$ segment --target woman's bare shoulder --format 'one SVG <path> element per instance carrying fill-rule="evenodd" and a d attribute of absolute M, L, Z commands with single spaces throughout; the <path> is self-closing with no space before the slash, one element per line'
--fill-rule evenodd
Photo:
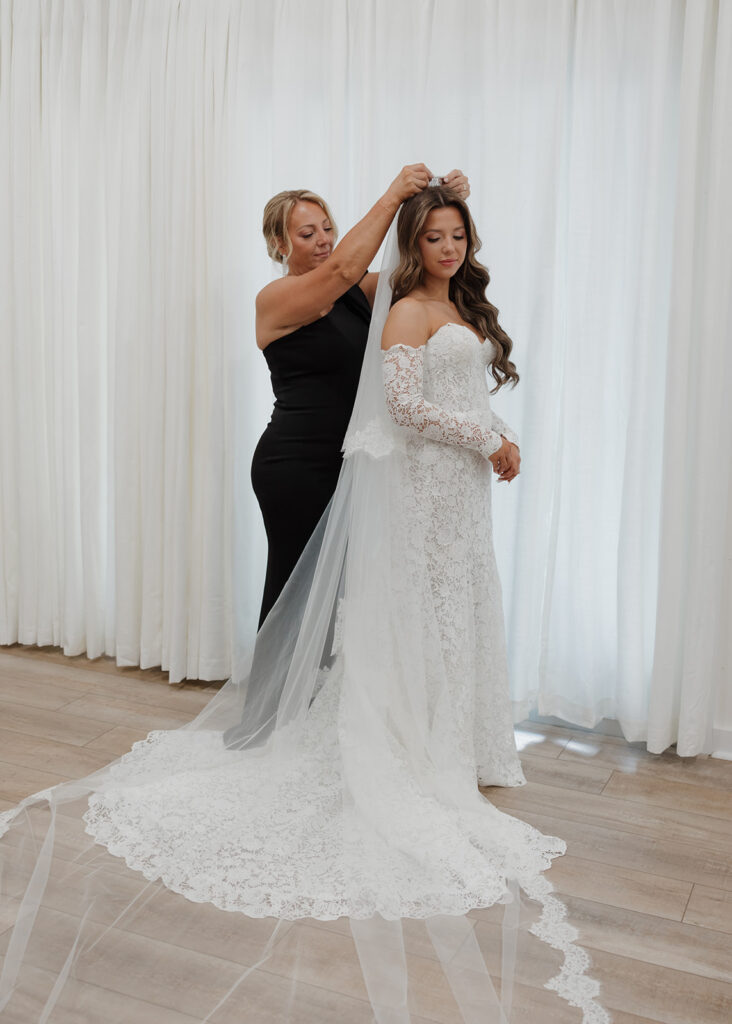
<path fill-rule="evenodd" d="M 426 307 L 424 300 L 411 295 L 407 295 L 393 304 L 390 311 L 390 315 L 398 311 L 403 314 L 411 311 L 411 315 L 424 315 Z"/>
<path fill-rule="evenodd" d="M 391 308 L 384 327 L 381 344 L 382 349 L 387 349 L 397 344 L 408 345 L 412 347 L 419 347 L 425 344 L 429 337 L 430 331 L 430 320 L 426 305 L 423 301 L 410 296 L 406 296 L 395 303 Z"/>
<path fill-rule="evenodd" d="M 290 333 L 323 316 L 331 309 L 335 301 L 348 290 L 353 283 L 343 272 L 343 262 L 338 255 L 338 246 L 332 255 L 318 266 L 301 274 L 290 274 L 267 283 L 257 294 L 255 301 L 257 343 L 261 349 L 271 341 Z"/>
<path fill-rule="evenodd" d="M 255 297 L 255 304 L 258 309 L 267 304 L 273 294 L 281 293 L 281 287 L 286 278 L 279 278 L 269 282 L 261 288 Z"/>
<path fill-rule="evenodd" d="M 319 268 L 311 272 L 295 277 L 284 277 L 270 282 L 259 291 L 255 298 L 255 332 L 258 346 L 262 351 L 273 341 L 292 333 L 299 328 L 324 316 L 333 309 L 334 301 L 326 301 L 316 306 L 317 296 L 315 287 L 307 297 L 310 308 L 298 304 L 298 297 L 303 287 L 304 279 L 319 272 Z"/>

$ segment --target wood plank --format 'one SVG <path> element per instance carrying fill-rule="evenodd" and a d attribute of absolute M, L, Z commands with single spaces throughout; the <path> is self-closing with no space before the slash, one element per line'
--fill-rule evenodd
<path fill-rule="evenodd" d="M 688 976 L 692 975 L 727 983 L 732 994 L 732 940 L 729 935 L 701 927 L 624 909 L 611 907 L 573 896 L 564 896 L 563 901 L 567 906 L 571 922 L 579 929 L 582 944 L 590 950 L 591 957 L 598 950 L 632 958 L 635 963 L 645 963 L 668 968 Z"/>
<path fill-rule="evenodd" d="M 728 822 L 732 822 L 732 791 L 714 787 L 708 784 L 704 787 L 645 774 L 630 775 L 614 772 L 604 791 L 605 796 L 646 804 L 651 804 L 656 808 L 668 808 L 721 818 Z"/>
<path fill-rule="evenodd" d="M 647 774 L 703 786 L 710 784 L 718 788 L 732 790 L 732 762 L 703 755 L 690 758 L 680 758 L 673 749 L 660 754 L 650 754 L 644 745 L 627 743 L 620 738 L 601 736 L 596 734 L 580 735 L 575 734 L 560 753 L 560 760 L 608 767 L 621 772 Z"/>
<path fill-rule="evenodd" d="M 111 854 L 103 845 L 95 843 L 93 837 L 85 833 L 81 816 L 85 808 L 79 808 L 77 801 L 76 818 L 67 814 L 71 806 L 67 803 L 58 804 L 56 817 L 52 866 L 53 879 L 62 880 L 62 885 L 72 892 L 77 881 L 89 872 L 78 871 L 79 865 L 92 866 L 94 877 L 114 876 L 122 896 L 135 884 L 139 887 L 144 877 L 128 868 L 123 858 Z M 30 826 L 23 815 L 11 826 L 11 830 L 3 837 L 2 842 L 16 848 L 26 841 L 32 828 L 34 837 L 45 836 L 49 818 L 48 807 L 43 811 L 40 804 L 33 804 L 31 810 L 33 821 Z M 49 894 L 48 906 L 71 914 L 75 907 L 68 902 L 57 907 Z M 19 882 L 14 882 L 12 895 L 17 896 L 24 890 L 27 878 L 24 872 Z M 52 892 L 57 883 L 49 883 L 48 893 Z"/>
<path fill-rule="evenodd" d="M 732 890 L 732 852 L 728 846 L 720 852 L 707 845 L 668 841 L 668 836 L 662 843 L 653 835 L 634 834 L 609 827 L 602 827 L 564 816 L 541 814 L 522 808 L 502 808 L 547 834 L 559 836 L 567 842 L 567 854 L 599 863 L 649 873 L 658 873 L 668 878 Z"/>
<path fill-rule="evenodd" d="M 11 802 L 13 807 L 27 796 L 68 780 L 68 776 L 62 775 L 58 773 L 23 767 L 0 761 L 0 797 Z"/>
<path fill-rule="evenodd" d="M 56 863 L 43 898 L 43 906 L 49 910 L 76 917 L 81 900 L 91 892 L 99 895 L 89 910 L 90 920 L 105 925 L 119 916 L 121 908 L 136 901 L 135 911 L 124 916 L 117 926 L 120 930 L 171 946 L 224 959 L 247 966 L 258 960 L 277 923 L 274 918 L 252 918 L 222 910 L 209 903 L 197 904 L 195 909 L 184 898 L 168 889 L 159 881 L 149 883 L 141 873 L 128 869 L 120 857 L 115 870 L 93 864 L 93 878 L 62 859 Z M 286 921 L 280 923 L 277 938 L 281 939 L 295 924 Z"/>
<path fill-rule="evenodd" d="M 100 752 L 76 745 L 54 741 L 10 730 L 0 729 L 0 755 L 3 761 L 21 767 L 32 769 L 40 763 L 47 772 L 56 772 L 70 778 L 82 777 L 95 771 L 106 764 L 110 759 Z"/>
<path fill-rule="evenodd" d="M 313 927 L 303 921 L 288 933 L 276 949 L 266 966 L 267 971 L 285 977 L 296 977 L 306 983 L 344 994 L 349 994 L 365 1000 L 366 991 L 352 935 Z M 442 1024 L 456 1024 L 459 1019 L 455 1002 L 439 962 L 433 958 L 406 954 L 411 983 L 410 1008 L 414 1014 Z"/>
<path fill-rule="evenodd" d="M 293 1024 L 340 1024 L 344 1021 L 365 1024 L 373 1019 L 366 1003 L 298 983 L 293 1006 L 293 987 L 288 980 L 256 971 L 215 1015 L 216 1024 L 238 1024 L 250 1020 L 260 1024 L 281 1024 L 285 1019 Z M 201 1020 L 200 1013 L 194 1016 L 105 988 L 74 979 L 72 989 L 62 994 L 52 1016 L 54 1024 L 146 1024 L 192 1024 Z M 3 1024 L 26 1024 L 39 1019 L 55 978 L 51 972 L 29 967 L 22 972 L 19 992 L 15 993 L 10 1005 L 3 1012 Z M 211 984 L 211 1009 L 216 1004 Z"/>
<path fill-rule="evenodd" d="M 567 854 L 554 860 L 546 876 L 560 894 L 575 896 L 610 906 L 681 921 L 692 889 L 692 882 L 663 877 L 659 874 L 633 870 L 621 865 L 613 865 L 592 861 Z"/>
<path fill-rule="evenodd" d="M 519 754 L 527 781 L 552 785 L 562 788 L 598 793 L 602 792 L 612 773 L 612 769 L 591 765 L 580 765 L 573 763 L 564 763 L 559 759 L 554 759 L 544 756 L 535 756 L 525 753 Z"/>
<path fill-rule="evenodd" d="M 262 970 L 252 973 L 223 1009 L 215 1014 L 216 1024 L 243 1024 L 250 1021 L 254 1024 L 342 1024 L 372 1024 L 374 1017 L 369 1003 L 356 997 L 351 993 L 338 993 L 323 987 L 310 985 L 298 979 L 294 982 L 288 978 L 282 978 Z M 422 1018 L 413 1018 L 416 1024 L 430 1024 Z"/>
<path fill-rule="evenodd" d="M 83 958 L 76 964 L 75 975 L 80 981 L 155 1004 L 200 1017 L 211 1009 L 211 982 L 219 983 L 223 992 L 240 977 L 241 965 L 191 952 L 168 944 L 156 942 L 116 929 L 105 945 L 101 943 L 94 958 Z M 34 942 L 27 953 L 30 966 L 56 972 L 62 967 L 68 950 L 76 937 L 79 922 L 76 917 L 41 907 L 38 913 L 35 933 L 44 940 Z M 102 926 L 86 921 L 83 931 L 88 942 L 102 935 Z M 5 952 L 6 936 L 0 936 L 0 948 Z"/>
<path fill-rule="evenodd" d="M 12 698 L 20 701 L 24 684 L 68 690 L 77 691 L 76 697 L 86 693 L 98 693 L 121 699 L 127 699 L 158 706 L 169 707 L 188 712 L 192 718 L 208 703 L 216 691 L 211 689 L 211 684 L 188 683 L 171 685 L 167 681 L 156 678 L 154 673 L 144 678 L 140 678 L 139 672 L 131 673 L 124 669 L 119 669 L 114 673 L 80 669 L 67 665 L 48 665 L 40 667 L 27 659 L 9 659 L 0 652 L 0 680 L 4 680 L 6 686 L 19 696 Z M 0 700 L 4 698 L 0 686 Z M 86 662 L 92 666 L 96 662 Z"/>
<path fill-rule="evenodd" d="M 65 687 L 83 692 L 91 687 L 93 677 L 69 664 L 66 658 L 63 663 L 53 663 L 44 658 L 36 656 L 20 656 L 6 653 L 8 649 L 1 649 L 0 654 L 0 676 L 18 681 L 41 682 L 56 682 Z"/>
<path fill-rule="evenodd" d="M 76 714 L 66 714 L 65 709 L 73 705 L 67 704 L 63 712 L 23 706 L 0 701 L 0 728 L 42 737 L 51 740 L 82 746 L 100 735 L 110 727 L 103 722 Z"/>
<path fill-rule="evenodd" d="M 614 1024 L 621 1013 L 670 1024 L 728 1024 L 732 1010 L 732 984 L 704 975 L 671 968 L 651 961 L 674 957 L 674 944 L 665 934 L 650 952 L 650 959 L 637 959 L 600 948 L 610 943 L 620 945 L 628 932 L 615 933 L 616 921 L 605 922 L 603 906 L 566 897 L 570 922 L 579 929 L 579 943 L 588 951 L 591 961 L 588 975 L 600 983 L 599 1002 L 611 1012 Z M 519 983 L 539 987 L 559 966 L 558 955 L 539 942 L 518 960 Z M 497 924 L 480 921 L 476 929 L 484 955 L 495 958 Z M 684 929 L 684 925 L 652 917 L 649 931 L 652 936 L 656 928 Z M 634 951 L 643 949 L 641 939 L 630 932 L 631 944 Z M 730 966 L 715 948 L 716 963 L 726 972 Z M 628 912 L 608 909 L 609 916 L 627 917 Z M 694 963 L 705 969 L 699 956 Z M 592 914 L 598 914 L 593 923 Z"/>
<path fill-rule="evenodd" d="M 113 938 L 102 943 L 91 960 L 82 959 L 76 964 L 75 975 L 80 981 L 182 1013 L 187 1013 L 199 1020 L 214 1007 L 219 996 L 223 995 L 240 980 L 243 965 L 117 929 Z M 249 979 L 237 988 L 237 995 L 226 1013 L 216 1013 L 216 1020 L 241 1023 L 261 1000 L 264 1007 L 279 994 L 276 1005 L 281 1009 L 288 996 L 295 995 L 298 1002 L 308 996 L 323 1008 L 336 1006 L 338 1011 L 318 1018 L 335 1024 L 345 1019 L 366 1023 L 372 1019 L 370 1005 L 355 992 L 323 991 L 322 986 L 310 986 L 301 973 L 289 974 L 285 971 L 285 956 L 278 970 L 258 973 L 255 985 Z M 62 964 L 69 944 L 76 933 L 77 917 L 42 908 L 38 916 L 38 929 L 45 942 L 32 945 L 31 966 L 47 971 L 57 970 Z M 87 921 L 84 931 L 89 941 L 102 932 L 99 925 Z M 303 963 L 303 973 L 312 974 L 312 964 Z M 6 938 L 0 935 L 0 947 L 4 949 Z M 292 977 L 298 982 L 293 992 Z M 279 946 L 275 946 L 273 957 L 277 955 Z"/>
<path fill-rule="evenodd" d="M 96 986 L 75 980 L 71 991 L 62 992 L 50 1018 L 56 1024 L 124 1024 L 196 1024 L 197 1018 L 158 1006 Z M 45 1003 L 53 987 L 56 977 L 52 972 L 26 967 L 21 970 L 18 986 L 9 1004 L 3 1011 L 3 1024 L 29 1024 L 41 1019 Z M 0 956 L 0 964 L 5 960 Z"/>
<path fill-rule="evenodd" d="M 174 686 L 162 682 L 141 680 L 136 678 L 118 678 L 107 676 L 95 678 L 93 687 L 85 692 L 89 695 L 127 700 L 140 704 L 172 709 L 187 713 L 190 719 L 196 716 L 202 708 L 208 704 L 215 692 L 202 687 L 190 685 Z"/>
<path fill-rule="evenodd" d="M 573 736 L 573 732 L 569 729 L 548 725 L 543 725 L 526 721 L 515 726 L 514 733 L 518 750 L 536 756 L 540 756 L 554 759 L 559 757 L 561 753 Z"/>
<path fill-rule="evenodd" d="M 137 678 L 149 681 L 164 682 L 173 688 L 192 685 L 201 688 L 212 686 L 220 687 L 226 680 L 185 679 L 180 683 L 169 683 L 169 671 L 157 666 L 143 668 L 138 665 L 118 665 L 114 658 L 105 654 L 91 660 L 86 654 L 66 655 L 60 647 L 36 647 L 32 645 L 19 645 L 3 646 L 3 652 L 20 660 L 44 662 L 48 665 L 97 674 L 101 673 L 120 678 Z"/>
<path fill-rule="evenodd" d="M 579 943 L 589 952 L 590 962 L 588 977 L 600 983 L 598 1002 L 610 1012 L 614 1024 L 624 1014 L 671 1024 L 722 1024 L 726 1019 L 719 1009 L 727 1010 L 732 1003 L 732 985 L 712 979 L 699 977 L 595 948 L 592 944 L 593 935 L 584 930 L 582 917 L 574 906 L 570 910 L 570 922 L 579 927 Z M 522 935 L 519 941 L 522 954 L 517 961 L 517 981 L 519 986 L 530 986 L 539 990 L 561 967 L 561 955 L 529 936 Z M 475 929 L 483 954 L 488 962 L 498 963 L 498 924 L 480 921 Z M 556 1017 L 543 1013 L 535 1019 L 543 1024 Z M 712 997 L 713 1012 L 709 1012 L 705 1001 L 708 991 Z M 672 1008 L 680 1011 L 675 1016 L 657 1012 L 659 1008 L 664 1012 Z M 660 983 L 668 989 L 662 993 L 655 991 Z M 576 1020 L 559 1014 L 558 1021 Z M 671 999 L 666 998 L 669 987 L 674 992 Z"/>
<path fill-rule="evenodd" d="M 569 1006 L 552 992 L 544 989 L 515 983 L 511 1024 L 581 1024 L 581 1012 Z M 643 1017 L 612 1009 L 612 1024 L 658 1024 L 650 1018 Z M 604 1002 L 601 995 L 600 1002 Z"/>
<path fill-rule="evenodd" d="M 60 647 L 24 645 L 17 644 L 3 648 L 7 655 L 21 660 L 65 668 L 70 668 L 75 674 L 78 670 L 96 673 L 101 672 L 118 675 L 125 674 L 134 675 L 140 678 L 163 679 L 167 680 L 169 673 L 158 667 L 143 669 L 138 666 L 120 666 L 113 657 L 103 655 L 91 660 L 85 653 L 77 655 L 66 655 Z"/>
<path fill-rule="evenodd" d="M 685 923 L 701 926 L 708 929 L 712 929 L 732 935 L 732 892 L 695 884 L 683 919 Z"/>
<path fill-rule="evenodd" d="M 63 708 L 63 718 L 72 719 L 79 715 L 82 719 L 110 725 L 122 725 L 129 728 L 145 728 L 149 731 L 155 729 L 173 729 L 190 721 L 193 716 L 190 713 L 169 708 L 109 697 L 105 695 L 85 694 Z M 96 738 L 104 730 L 100 729 L 91 739 Z"/>
<path fill-rule="evenodd" d="M 70 701 L 78 697 L 82 691 L 62 685 L 52 680 L 40 681 L 20 680 L 6 676 L 0 674 L 0 701 L 19 704 L 51 710 L 58 710 Z"/>
<path fill-rule="evenodd" d="M 561 788 L 532 782 L 519 789 L 493 787 L 483 790 L 490 801 L 500 808 L 523 817 L 524 813 L 551 814 L 552 818 L 599 826 L 659 840 L 661 844 L 667 844 L 670 836 L 681 843 L 698 844 L 701 852 L 707 851 L 729 856 L 732 849 L 732 819 L 719 818 L 640 802 L 615 798 L 607 794 L 607 789 L 601 794 L 574 792 Z"/>
<path fill-rule="evenodd" d="M 94 750 L 98 750 L 104 753 L 110 761 L 129 751 L 134 743 L 145 739 L 151 730 L 143 727 L 135 729 L 124 726 L 116 726 L 87 743 L 85 747 Z"/>
<path fill-rule="evenodd" d="M 663 1024 L 728 1024 L 732 1016 L 732 986 L 727 983 L 597 950 L 592 950 L 592 975 L 601 982 L 601 1002 L 611 1013 L 614 1024 L 619 1024 L 619 1014 L 625 1013 Z"/>
<path fill-rule="evenodd" d="M 112 875 L 108 870 L 96 869 L 93 882 L 101 892 L 115 892 L 114 906 L 105 908 L 103 897 L 90 910 L 90 920 L 107 924 L 110 911 L 115 918 L 120 911 L 120 900 L 138 900 L 138 909 L 121 927 L 132 934 L 155 940 L 170 948 L 201 953 L 246 965 L 258 959 L 275 923 L 272 919 L 245 919 L 243 915 L 227 913 L 207 904 L 196 905 L 194 912 L 190 903 L 160 885 L 150 886 L 138 873 L 128 870 L 121 876 Z M 344 995 L 349 983 L 350 971 L 360 970 L 353 956 L 353 945 L 348 920 L 340 919 L 334 922 L 303 921 L 297 924 L 300 934 L 290 948 L 263 968 L 270 978 L 270 996 L 266 986 L 260 985 L 258 990 L 265 1001 L 288 985 L 288 978 L 298 975 L 298 1000 L 302 981 L 301 967 L 308 973 L 309 983 L 324 994 L 335 991 L 323 984 L 323 971 L 332 971 L 327 955 L 335 943 L 344 942 L 349 952 L 340 989 Z M 75 917 L 80 888 L 84 889 L 89 881 L 73 866 L 58 865 L 44 897 L 44 908 Z M 417 931 L 425 929 L 421 921 L 407 922 L 407 947 L 410 952 L 424 948 Z M 321 928 L 336 932 L 336 939 L 310 944 L 310 930 Z M 281 937 L 297 925 L 286 921 L 280 928 Z M 436 961 L 436 955 L 430 943 L 430 957 Z M 439 1020 L 453 1020 L 443 1012 Z M 315 1016 L 313 1024 L 321 1019 Z M 144 890 L 145 899 L 139 898 Z M 423 1018 L 412 1017 L 415 1022 Z"/>

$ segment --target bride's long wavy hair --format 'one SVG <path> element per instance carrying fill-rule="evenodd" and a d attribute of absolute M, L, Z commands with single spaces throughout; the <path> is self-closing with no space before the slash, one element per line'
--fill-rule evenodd
<path fill-rule="evenodd" d="M 457 273 L 450 279 L 449 298 L 456 306 L 463 320 L 476 328 L 482 337 L 492 340 L 497 347 L 497 355 L 491 365 L 491 372 L 496 384 L 491 394 L 510 381 L 513 388 L 519 380 L 519 373 L 509 357 L 514 343 L 498 323 L 498 309 L 488 301 L 485 294 L 490 278 L 487 268 L 477 261 L 475 254 L 481 249 L 481 243 L 467 204 L 449 187 L 442 185 L 427 188 L 404 202 L 398 215 L 397 232 L 400 261 L 391 278 L 393 293 L 392 304 L 409 294 L 422 283 L 423 269 L 418 241 L 429 213 L 435 209 L 453 206 L 460 212 L 464 223 L 467 241 L 467 248 L 465 258 Z"/>

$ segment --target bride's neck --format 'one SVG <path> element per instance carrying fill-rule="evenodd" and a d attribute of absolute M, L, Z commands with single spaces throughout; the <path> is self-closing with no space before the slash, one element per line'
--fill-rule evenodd
<path fill-rule="evenodd" d="M 446 303 L 450 303 L 449 286 L 449 280 L 439 279 L 426 275 L 424 279 L 412 294 L 417 294 L 426 299 L 433 301 Z"/>

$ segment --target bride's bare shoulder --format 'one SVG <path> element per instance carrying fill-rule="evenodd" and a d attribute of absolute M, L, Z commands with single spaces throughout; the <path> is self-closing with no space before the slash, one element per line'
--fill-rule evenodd
<path fill-rule="evenodd" d="M 425 302 L 407 295 L 392 306 L 387 318 L 382 335 L 381 349 L 388 349 L 397 344 L 419 347 L 426 343 L 430 335 L 430 320 Z"/>

